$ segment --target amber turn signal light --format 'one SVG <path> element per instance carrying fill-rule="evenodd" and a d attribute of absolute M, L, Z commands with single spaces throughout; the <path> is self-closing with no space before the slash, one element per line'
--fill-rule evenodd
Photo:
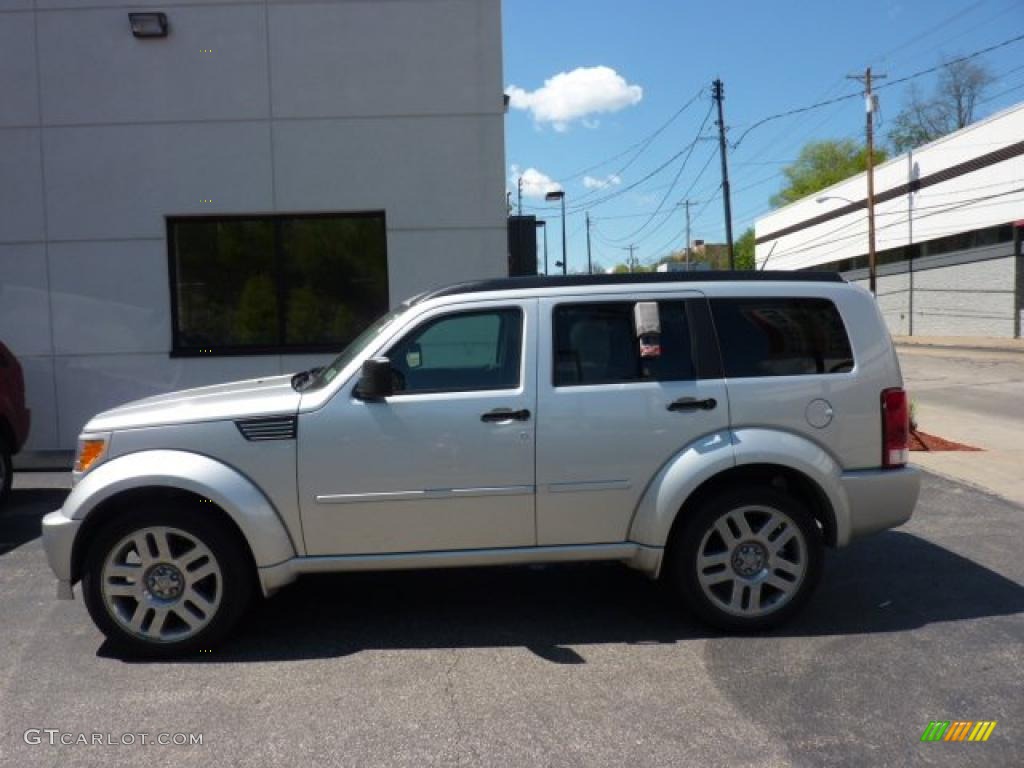
<path fill-rule="evenodd" d="M 95 463 L 97 463 L 104 453 L 106 441 L 103 439 L 86 439 L 80 441 L 73 471 L 81 473 L 88 471 Z"/>

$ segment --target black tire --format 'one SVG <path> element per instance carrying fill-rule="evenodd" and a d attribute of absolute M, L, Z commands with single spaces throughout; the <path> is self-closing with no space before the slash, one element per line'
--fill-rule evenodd
<path fill-rule="evenodd" d="M 146 510 L 136 511 L 126 510 L 101 528 L 89 544 L 83 569 L 82 588 L 84 601 L 93 621 L 108 639 L 115 651 L 127 656 L 154 658 L 178 657 L 213 649 L 230 631 L 244 613 L 253 597 L 255 577 L 248 554 L 236 535 L 206 510 L 189 508 L 189 501 L 168 501 L 148 503 Z M 104 565 L 113 550 L 130 534 L 151 527 L 164 527 L 180 530 L 195 538 L 211 552 L 221 574 L 212 580 L 220 588 L 219 601 L 203 628 L 181 640 L 163 640 L 147 639 L 131 633 L 109 610 L 102 591 L 102 577 Z M 141 602 L 129 597 L 141 607 Z"/>
<path fill-rule="evenodd" d="M 668 552 L 667 579 L 691 611 L 705 624 L 730 633 L 760 632 L 782 624 L 802 609 L 813 593 L 821 577 L 824 556 L 822 535 L 812 515 L 800 501 L 769 485 L 724 492 L 706 501 L 678 526 Z M 730 513 L 742 515 L 751 524 L 752 534 L 739 536 L 735 527 L 728 528 L 736 539 L 731 547 L 720 533 L 714 532 L 715 524 Z M 706 588 L 701 585 L 698 568 L 702 547 L 714 557 L 728 552 L 727 562 L 704 571 L 723 578 L 721 583 Z M 786 524 L 793 524 L 802 537 L 793 535 L 788 527 L 778 527 L 766 534 L 754 527 L 761 518 L 766 529 L 770 513 L 747 508 L 770 510 L 781 514 Z M 763 581 L 770 577 L 776 584 L 796 564 L 803 567 L 802 575 L 794 579 L 787 592 Z M 749 602 L 751 614 L 736 615 L 740 607 L 729 610 L 724 604 L 732 599 L 737 588 L 741 607 Z M 785 550 L 775 555 L 770 549 L 789 535 Z M 755 572 L 748 578 L 736 568 L 747 568 Z M 752 594 L 756 583 L 757 597 Z"/>
<path fill-rule="evenodd" d="M 1 437 L 0 440 L 0 507 L 5 503 L 10 493 L 13 480 L 13 467 L 11 454 L 7 450 Z"/>

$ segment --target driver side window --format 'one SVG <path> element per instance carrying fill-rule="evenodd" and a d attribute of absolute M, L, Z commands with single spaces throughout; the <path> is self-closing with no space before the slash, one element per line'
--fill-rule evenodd
<path fill-rule="evenodd" d="M 395 374 L 395 394 L 513 389 L 519 385 L 522 329 L 522 313 L 517 307 L 457 313 L 430 320 L 416 328 L 394 346 L 387 354 Z"/>

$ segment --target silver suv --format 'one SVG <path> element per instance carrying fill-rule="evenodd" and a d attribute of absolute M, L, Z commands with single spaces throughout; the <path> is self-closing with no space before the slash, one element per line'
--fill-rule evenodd
<path fill-rule="evenodd" d="M 669 583 L 698 618 L 725 631 L 762 630 L 791 616 L 806 603 L 821 575 L 824 550 L 908 521 L 918 496 L 920 476 L 907 463 L 908 408 L 896 355 L 873 297 L 832 274 L 752 272 L 502 279 L 457 285 L 417 296 L 380 318 L 324 369 L 165 394 L 128 404 L 92 418 L 80 437 L 72 491 L 62 508 L 43 519 L 44 544 L 62 598 L 79 582 L 91 617 L 112 642 L 127 651 L 169 656 L 209 647 L 228 631 L 256 593 L 268 596 L 303 573 L 600 560 L 619 561 Z"/>

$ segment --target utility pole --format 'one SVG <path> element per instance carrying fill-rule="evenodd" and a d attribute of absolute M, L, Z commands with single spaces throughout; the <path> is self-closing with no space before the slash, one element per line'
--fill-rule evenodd
<path fill-rule="evenodd" d="M 587 254 L 588 274 L 593 274 L 592 269 L 591 244 L 590 233 L 590 220 L 589 211 L 587 211 L 585 216 L 586 224 L 586 234 Z"/>
<path fill-rule="evenodd" d="M 872 294 L 876 295 L 876 250 L 874 200 L 874 134 L 873 117 L 876 106 L 872 88 L 872 79 L 881 79 L 886 75 L 873 75 L 871 67 L 867 67 L 863 75 L 850 75 L 847 79 L 855 79 L 863 82 L 865 87 L 866 129 L 867 164 L 866 175 L 867 183 L 868 255 L 869 281 L 869 287 Z"/>
<path fill-rule="evenodd" d="M 627 264 L 628 270 L 630 273 L 634 272 L 634 258 L 633 254 L 638 245 L 632 244 L 623 248 L 623 250 L 628 250 L 629 254 Z"/>
<path fill-rule="evenodd" d="M 713 81 L 712 94 L 717 106 L 719 138 L 722 178 L 722 188 L 729 269 L 734 271 L 735 267 L 732 227 L 730 186 L 727 161 L 725 129 L 723 110 L 724 93 L 723 84 L 719 78 Z"/>
<path fill-rule="evenodd" d="M 690 207 L 691 203 L 688 199 L 684 201 L 686 226 L 685 231 L 685 236 L 686 240 L 685 247 L 685 261 L 686 271 L 690 271 L 690 251 L 691 247 L 690 226 Z"/>
<path fill-rule="evenodd" d="M 521 174 L 518 180 L 518 197 L 517 201 L 518 205 L 518 215 L 522 216 L 522 189 L 523 183 Z"/>

